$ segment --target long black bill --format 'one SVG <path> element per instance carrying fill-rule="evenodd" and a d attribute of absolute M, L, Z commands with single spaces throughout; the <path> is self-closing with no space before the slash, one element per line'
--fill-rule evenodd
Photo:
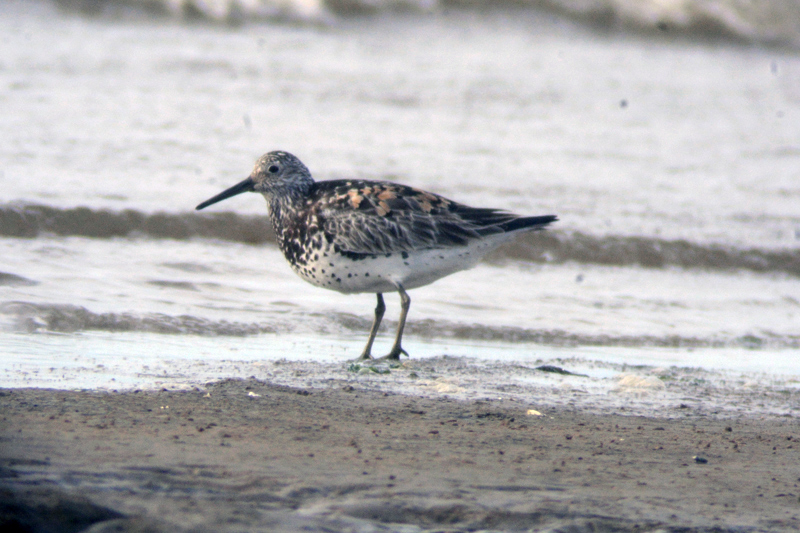
<path fill-rule="evenodd" d="M 245 192 L 250 192 L 254 191 L 254 186 L 255 184 L 251 178 L 248 178 L 243 181 L 229 188 L 217 195 L 199 204 L 196 208 L 196 210 L 200 210 L 211 205 L 226 199 Z"/>

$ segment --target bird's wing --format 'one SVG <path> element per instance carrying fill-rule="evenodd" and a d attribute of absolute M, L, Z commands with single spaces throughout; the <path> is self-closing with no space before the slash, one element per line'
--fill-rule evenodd
<path fill-rule="evenodd" d="M 492 209 L 477 209 L 468 207 L 434 194 L 394 183 L 356 180 L 317 182 L 317 195 L 319 209 L 317 215 L 326 237 L 343 252 L 362 254 L 380 254 L 465 245 L 471 239 L 504 231 L 502 225 L 519 218 L 515 215 Z"/>

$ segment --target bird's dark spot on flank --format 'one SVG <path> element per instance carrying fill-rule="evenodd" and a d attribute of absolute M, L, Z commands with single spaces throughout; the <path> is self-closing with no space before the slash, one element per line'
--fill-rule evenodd
<path fill-rule="evenodd" d="M 403 251 L 401 254 L 402 258 L 404 259 L 408 259 L 409 257 L 409 256 L 408 252 Z"/>
<path fill-rule="evenodd" d="M 329 263 L 329 266 L 334 267 L 334 264 L 333 263 Z"/>
<path fill-rule="evenodd" d="M 369 277 L 369 273 L 368 272 L 364 274 L 365 277 Z"/>
<path fill-rule="evenodd" d="M 339 284 L 340 282 L 341 284 L 342 280 L 341 278 L 337 278 L 336 280 Z"/>
<path fill-rule="evenodd" d="M 317 254 L 314 255 L 314 259 L 315 261 L 319 260 L 319 255 Z"/>
<path fill-rule="evenodd" d="M 409 262 L 405 261 L 404 260 L 404 265 L 407 266 L 409 266 Z"/>
<path fill-rule="evenodd" d="M 392 254 L 390 253 L 386 253 L 385 256 L 386 258 L 390 258 Z"/>
<path fill-rule="evenodd" d="M 324 274 L 326 273 L 325 269 L 321 269 L 321 273 Z"/>
<path fill-rule="evenodd" d="M 341 249 L 335 246 L 335 252 L 353 261 L 359 261 L 373 256 L 366 254 L 361 253 L 346 251 Z"/>

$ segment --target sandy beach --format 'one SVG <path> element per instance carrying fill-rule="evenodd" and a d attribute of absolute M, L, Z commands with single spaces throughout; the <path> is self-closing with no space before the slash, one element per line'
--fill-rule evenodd
<path fill-rule="evenodd" d="M 566 407 L 533 408 L 518 400 L 455 400 L 445 396 L 423 398 L 339 384 L 317 389 L 296 389 L 251 379 L 220 381 L 189 391 L 76 392 L 38 389 L 7 389 L 0 391 L 2 410 L 0 529 L 8 531 L 410 531 L 796 531 L 800 526 L 800 477 L 798 421 L 788 417 L 715 418 L 684 404 L 664 410 L 663 417 L 597 415 Z"/>

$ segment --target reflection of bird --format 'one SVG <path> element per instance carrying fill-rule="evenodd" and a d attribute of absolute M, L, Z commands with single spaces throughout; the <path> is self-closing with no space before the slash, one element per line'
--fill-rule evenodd
<path fill-rule="evenodd" d="M 197 206 L 198 210 L 243 192 L 261 192 L 266 199 L 269 215 L 281 249 L 295 272 L 310 284 L 344 293 L 377 292 L 375 316 L 368 340 L 360 359 L 371 359 L 371 348 L 385 310 L 382 292 L 398 291 L 402 308 L 394 345 L 386 358 L 397 360 L 402 352 L 401 339 L 410 303 L 406 290 L 425 285 L 452 273 L 472 267 L 485 255 L 520 232 L 541 229 L 558 218 L 554 216 L 523 217 L 495 209 L 469 207 L 412 187 L 386 182 L 359 180 L 340 180 L 315 182 L 306 166 L 297 157 L 285 152 L 276 151 L 265 154 L 258 160 L 250 177 Z"/>

